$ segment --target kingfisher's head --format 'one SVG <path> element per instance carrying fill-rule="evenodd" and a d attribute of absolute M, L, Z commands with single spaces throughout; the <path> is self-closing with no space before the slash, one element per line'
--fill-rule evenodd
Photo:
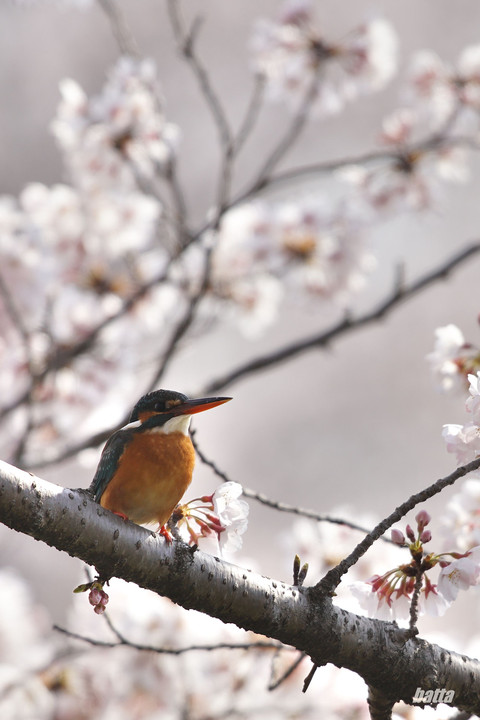
<path fill-rule="evenodd" d="M 222 404 L 230 400 L 230 397 L 212 397 L 196 399 L 190 399 L 182 393 L 161 389 L 146 394 L 137 402 L 131 413 L 130 422 L 138 422 L 149 427 L 164 427 L 167 432 L 167 422 L 171 429 L 187 429 L 191 415 L 204 411 Z"/>

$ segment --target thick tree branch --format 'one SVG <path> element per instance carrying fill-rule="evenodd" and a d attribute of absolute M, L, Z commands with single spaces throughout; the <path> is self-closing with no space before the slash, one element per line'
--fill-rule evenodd
<path fill-rule="evenodd" d="M 347 668 L 361 675 L 369 686 L 386 699 L 410 702 L 418 686 L 428 689 L 443 687 L 455 690 L 454 705 L 461 710 L 480 713 L 480 662 L 451 652 L 417 638 L 410 639 L 394 624 L 361 617 L 335 607 L 329 597 L 315 598 L 310 589 L 293 587 L 230 564 L 178 542 L 169 545 L 159 536 L 131 523 L 126 523 L 94 503 L 85 491 L 63 489 L 0 461 L 0 519 L 4 524 L 94 565 L 103 577 L 117 576 L 167 597 L 186 608 L 192 608 L 295 647 L 308 654 L 319 667 L 329 662 Z"/>

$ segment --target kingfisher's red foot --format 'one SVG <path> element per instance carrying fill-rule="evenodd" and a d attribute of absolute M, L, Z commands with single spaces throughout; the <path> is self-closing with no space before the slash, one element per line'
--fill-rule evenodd
<path fill-rule="evenodd" d="M 118 516 L 125 521 L 128 521 L 128 516 L 121 512 L 113 511 L 114 514 Z"/>
<path fill-rule="evenodd" d="M 165 538 L 168 543 L 169 543 L 173 542 L 173 536 L 165 525 L 161 525 L 163 526 L 160 526 L 157 532 Z"/>

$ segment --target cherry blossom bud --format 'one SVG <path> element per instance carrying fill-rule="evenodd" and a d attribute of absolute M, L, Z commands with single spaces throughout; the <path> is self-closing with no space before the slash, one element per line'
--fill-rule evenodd
<path fill-rule="evenodd" d="M 102 590 L 96 587 L 92 587 L 88 598 L 91 605 L 96 606 L 101 602 L 102 598 Z"/>
<path fill-rule="evenodd" d="M 423 510 L 421 510 L 415 517 L 419 531 L 423 530 L 430 522 L 431 521 L 431 517 L 427 511 Z"/>
<path fill-rule="evenodd" d="M 426 543 L 430 541 L 432 539 L 432 535 L 430 531 L 428 530 L 424 530 L 426 531 L 423 531 L 420 537 L 420 539 L 422 543 Z"/>
<path fill-rule="evenodd" d="M 201 497 L 200 496 L 200 501 L 205 502 L 203 503 L 208 503 L 212 504 L 213 502 L 213 494 L 209 495 L 205 495 Z"/>
<path fill-rule="evenodd" d="M 416 541 L 415 540 L 415 535 L 410 525 L 408 523 L 406 527 L 406 532 L 408 539 L 412 542 Z"/>
<path fill-rule="evenodd" d="M 401 531 L 397 529 L 392 529 L 391 534 L 391 538 L 393 542 L 399 545 L 404 545 L 406 541 L 405 537 L 402 531 Z"/>

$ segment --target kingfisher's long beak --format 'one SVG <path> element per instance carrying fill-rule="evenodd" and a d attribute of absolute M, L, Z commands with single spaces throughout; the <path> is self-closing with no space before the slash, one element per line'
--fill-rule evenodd
<path fill-rule="evenodd" d="M 218 406 L 231 400 L 233 398 L 227 397 L 209 397 L 211 398 L 191 399 L 187 400 L 176 406 L 168 412 L 175 415 L 189 415 L 201 412 Z"/>

